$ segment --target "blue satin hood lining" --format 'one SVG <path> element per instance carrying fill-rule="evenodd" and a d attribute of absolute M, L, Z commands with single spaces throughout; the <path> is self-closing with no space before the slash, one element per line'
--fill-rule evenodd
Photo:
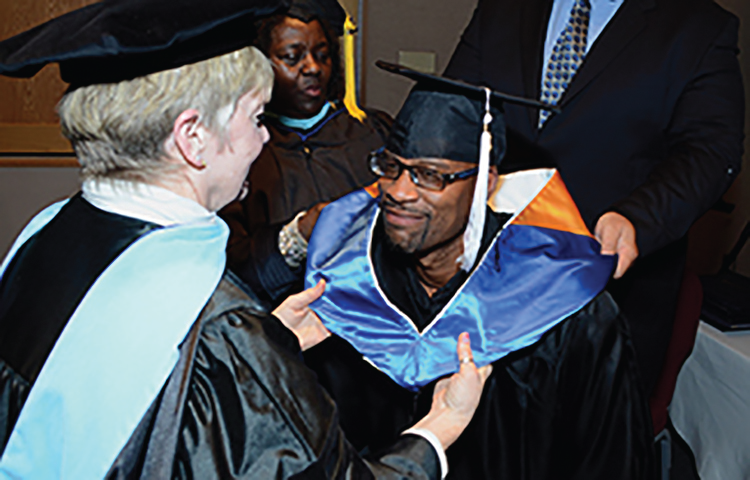
<path fill-rule="evenodd" d="M 456 340 L 461 332 L 468 331 L 471 337 L 475 361 L 481 366 L 534 343 L 548 330 L 584 306 L 605 288 L 613 265 L 613 258 L 599 255 L 599 244 L 592 238 L 551 229 L 510 224 L 497 236 L 463 286 L 430 325 L 420 333 L 411 321 L 386 298 L 375 277 L 370 254 L 373 230 L 379 211 L 377 200 L 364 190 L 351 194 L 323 209 L 309 246 L 306 283 L 313 286 L 321 277 L 327 280 L 325 295 L 312 305 L 328 329 L 347 340 L 372 363 L 405 388 L 417 389 L 435 379 L 458 370 L 459 364 L 455 354 Z"/>
<path fill-rule="evenodd" d="M 102 273 L 83 298 L 63 330 L 29 394 L 0 461 L 0 478 L 71 479 L 103 477 L 169 376 L 178 358 L 178 347 L 218 284 L 224 271 L 228 227 L 218 218 L 214 222 L 166 227 L 146 234 L 131 245 Z M 21 234 L 3 265 L 3 269 L 21 245 L 60 211 L 61 203 L 52 206 L 38 215 Z"/>

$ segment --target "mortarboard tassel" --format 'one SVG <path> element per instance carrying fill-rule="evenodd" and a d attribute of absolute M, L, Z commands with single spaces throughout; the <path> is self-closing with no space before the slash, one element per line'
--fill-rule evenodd
<path fill-rule="evenodd" d="M 489 126 L 493 119 L 490 110 L 490 99 L 491 91 L 485 87 L 486 97 L 485 112 L 483 119 L 483 129 L 480 139 L 480 154 L 477 178 L 474 193 L 469 219 L 464 234 L 464 251 L 459 260 L 462 269 L 467 272 L 473 267 L 479 250 L 484 229 L 486 214 L 487 195 L 490 160 L 490 152 L 492 148 L 492 136 L 489 130 Z"/>
<path fill-rule="evenodd" d="M 367 117 L 366 113 L 357 106 L 357 100 L 354 52 L 355 48 L 354 35 L 358 28 L 349 15 L 347 15 L 344 28 L 344 60 L 345 82 L 345 91 L 344 104 L 350 115 L 361 122 Z"/>

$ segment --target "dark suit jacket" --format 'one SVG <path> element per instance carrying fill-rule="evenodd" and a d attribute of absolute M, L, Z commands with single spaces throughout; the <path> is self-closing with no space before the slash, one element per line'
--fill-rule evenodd
<path fill-rule="evenodd" d="M 640 257 L 625 278 L 611 284 L 611 289 L 629 319 L 648 388 L 655 382 L 670 333 L 676 295 L 684 265 L 685 235 L 690 225 L 723 194 L 739 172 L 742 155 L 744 100 L 737 54 L 738 20 L 709 0 L 626 0 L 587 53 L 585 61 L 560 102 L 562 112 L 550 118 L 541 130 L 537 130 L 537 110 L 511 105 L 505 106 L 509 148 L 505 163 L 512 164 L 555 163 L 587 223 L 592 230 L 600 215 L 613 210 L 628 218 L 635 226 Z M 444 75 L 532 98 L 539 98 L 544 42 L 553 0 L 481 0 Z"/>

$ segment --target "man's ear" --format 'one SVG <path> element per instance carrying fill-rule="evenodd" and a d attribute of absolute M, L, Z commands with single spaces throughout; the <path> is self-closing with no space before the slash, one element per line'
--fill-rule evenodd
<path fill-rule="evenodd" d="M 488 183 L 488 198 L 493 194 L 497 185 L 498 179 L 499 178 L 497 168 L 494 164 L 489 168 Z"/>
<path fill-rule="evenodd" d="M 187 164 L 196 169 L 201 170 L 206 167 L 205 159 L 201 155 L 206 146 L 207 136 L 207 131 L 201 120 L 201 115 L 196 109 L 189 109 L 182 112 L 177 118 L 174 123 L 172 133 L 175 145 L 181 157 Z"/>

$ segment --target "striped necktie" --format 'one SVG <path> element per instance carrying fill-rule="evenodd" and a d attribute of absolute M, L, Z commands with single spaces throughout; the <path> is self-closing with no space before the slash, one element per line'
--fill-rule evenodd
<path fill-rule="evenodd" d="M 557 39 L 553 47 L 551 55 L 546 65 L 540 100 L 545 103 L 552 105 L 557 105 L 579 68 L 585 57 L 590 13 L 590 8 L 589 0 L 576 0 L 571 11 L 569 20 L 565 28 Z M 538 127 L 540 130 L 551 114 L 548 110 L 540 110 Z"/>

